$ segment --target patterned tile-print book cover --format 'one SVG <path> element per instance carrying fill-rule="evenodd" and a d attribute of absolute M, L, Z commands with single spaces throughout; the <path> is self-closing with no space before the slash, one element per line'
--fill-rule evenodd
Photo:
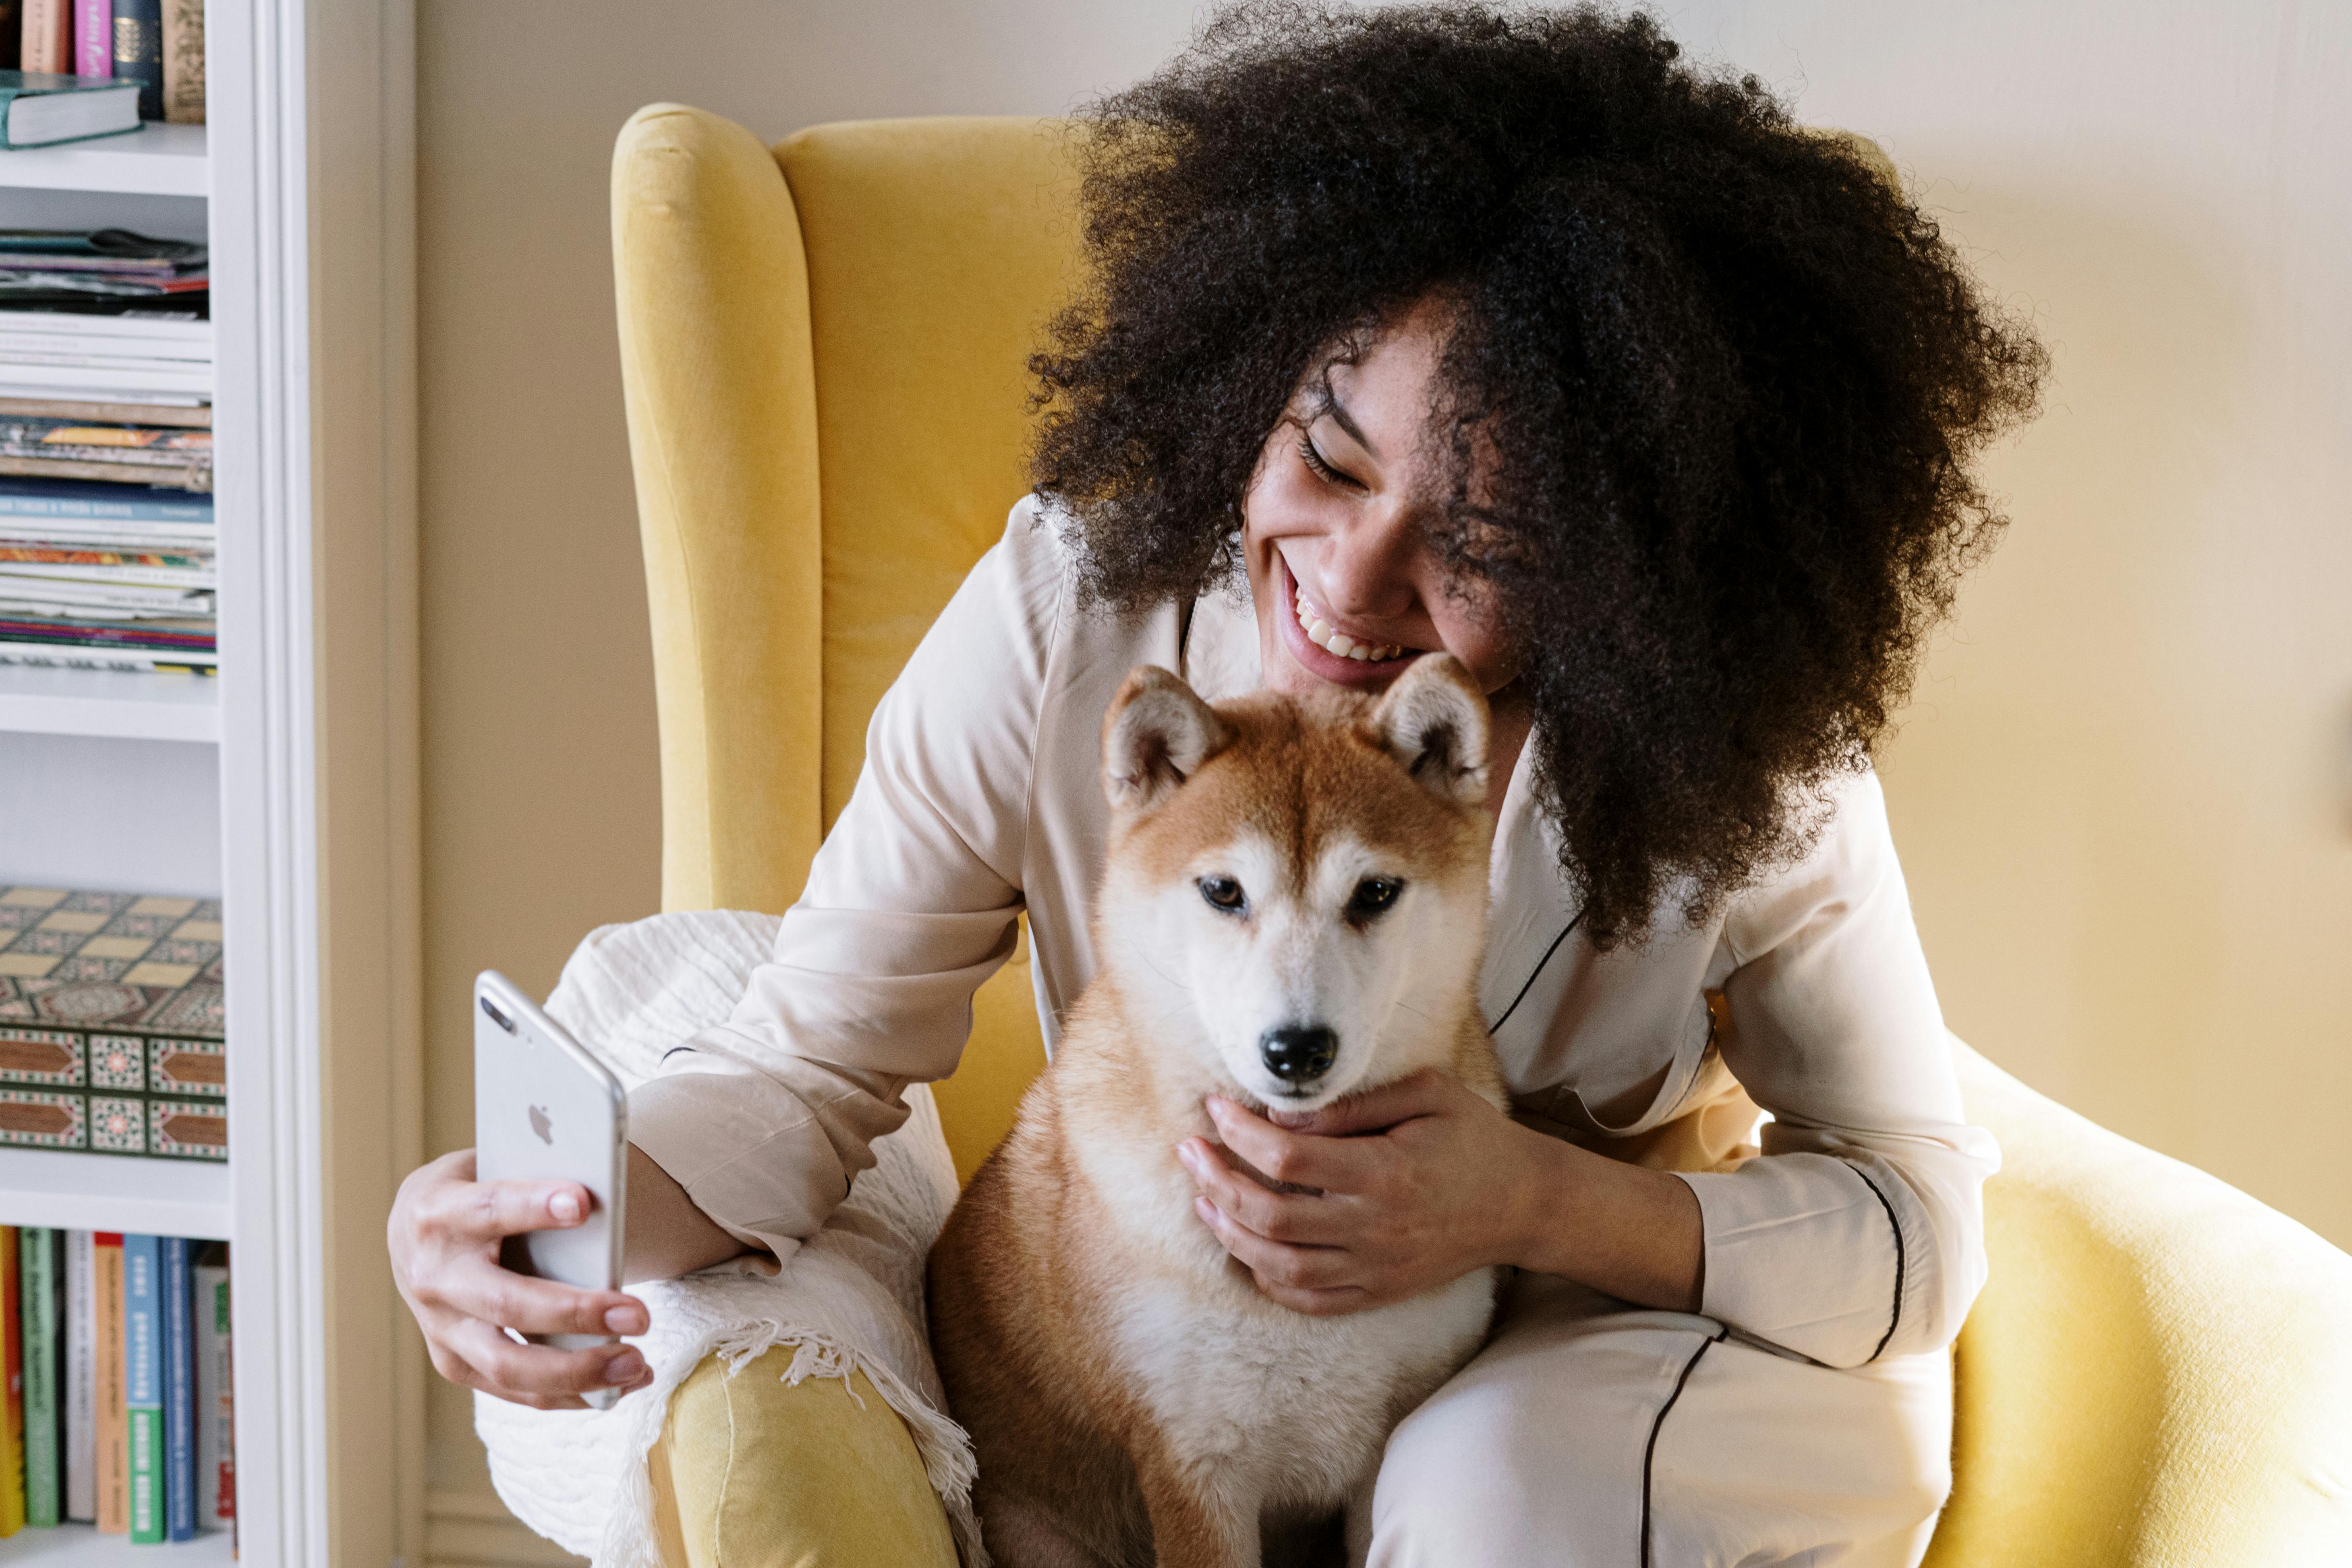
<path fill-rule="evenodd" d="M 226 1069 L 220 909 L 217 900 L 16 887 L 0 890 L 0 1144 L 216 1162 L 226 1158 Z"/>

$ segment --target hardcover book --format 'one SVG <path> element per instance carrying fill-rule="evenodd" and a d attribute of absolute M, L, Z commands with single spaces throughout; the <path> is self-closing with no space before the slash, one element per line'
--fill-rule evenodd
<path fill-rule="evenodd" d="M 184 1160 L 224 1161 L 227 1158 L 226 1071 L 219 904 L 213 900 L 16 887 L 0 890 L 0 1144 Z"/>
<path fill-rule="evenodd" d="M 0 147 L 13 150 L 37 147 L 134 131 L 138 128 L 138 85 L 40 71 L 0 71 Z"/>
<path fill-rule="evenodd" d="M 163 117 L 163 80 L 161 0 L 112 0 L 113 78 L 138 83 L 137 110 L 140 120 L 161 121 Z"/>
<path fill-rule="evenodd" d="M 18 1245 L 24 1373 L 26 1510 L 27 1524 L 45 1527 L 57 1526 L 62 1520 L 62 1437 L 59 1378 L 61 1342 L 62 1281 L 60 1276 L 62 1231 L 30 1226 L 20 1229 Z"/>
<path fill-rule="evenodd" d="M 194 1388 L 190 1245 L 184 1238 L 171 1237 L 159 1239 L 163 1422 L 163 1508 L 166 1538 L 173 1542 L 191 1540 L 195 1532 L 194 1418 Z"/>
<path fill-rule="evenodd" d="M 5 1413 L 0 1413 L 0 1538 L 16 1534 L 26 1523 L 25 1422 L 17 1226 L 0 1225 L 0 1364 L 5 1364 Z"/>
<path fill-rule="evenodd" d="M 70 1521 L 95 1523 L 97 1518 L 97 1458 L 98 1453 L 97 1357 L 98 1324 L 96 1256 L 93 1234 L 84 1230 L 65 1231 L 65 1335 L 63 1382 L 65 1518 Z"/>
<path fill-rule="evenodd" d="M 160 1237 L 128 1233 L 122 1238 L 124 1321 L 124 1383 L 127 1426 L 130 1537 L 133 1542 L 158 1542 L 165 1540 L 166 1473 L 163 1461 L 163 1318 Z"/>
<path fill-rule="evenodd" d="M 196 1526 L 199 1531 L 228 1530 L 235 1524 L 236 1504 L 230 1288 L 227 1244 L 209 1243 L 193 1271 L 196 1390 Z"/>
<path fill-rule="evenodd" d="M 70 0 L 25 0 L 21 27 L 21 69 L 27 73 L 64 73 L 72 69 Z"/>
<path fill-rule="evenodd" d="M 111 0 L 72 0 L 72 68 L 77 75 L 87 78 L 110 78 L 112 73 L 112 17 Z"/>
<path fill-rule="evenodd" d="M 118 1233 L 95 1233 L 93 1239 L 96 1320 L 96 1523 L 100 1533 L 125 1533 L 129 1528 L 129 1465 L 127 1437 L 124 1237 Z"/>

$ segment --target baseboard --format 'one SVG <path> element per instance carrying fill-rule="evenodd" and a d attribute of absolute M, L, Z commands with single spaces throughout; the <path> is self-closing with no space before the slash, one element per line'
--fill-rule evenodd
<path fill-rule="evenodd" d="M 514 1519 L 493 1492 L 432 1489 L 425 1496 L 425 1568 L 576 1568 L 588 1560 L 566 1552 Z"/>

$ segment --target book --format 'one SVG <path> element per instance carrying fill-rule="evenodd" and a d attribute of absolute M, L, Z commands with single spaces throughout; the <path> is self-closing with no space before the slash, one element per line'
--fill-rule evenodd
<path fill-rule="evenodd" d="M 19 69 L 26 73 L 63 73 L 71 70 L 71 30 L 68 0 L 24 0 Z"/>
<path fill-rule="evenodd" d="M 22 0 L 0 0 L 0 69 L 16 69 L 21 68 L 23 30 Z"/>
<path fill-rule="evenodd" d="M 216 589 L 219 577 L 212 555 L 201 552 L 123 551 L 0 542 L 0 573 L 17 578 L 37 580 L 52 578 L 198 590 Z"/>
<path fill-rule="evenodd" d="M 130 1537 L 133 1542 L 157 1542 L 165 1539 L 166 1474 L 163 1462 L 163 1310 L 159 1237 L 126 1233 L 122 1239 L 124 1322 L 124 1382 L 127 1430 Z"/>
<path fill-rule="evenodd" d="M 215 537 L 211 498 L 167 490 L 125 491 L 112 486 L 29 479 L 0 482 L 0 535 L 47 538 L 77 537 L 92 532 L 122 531 L 121 524 L 136 524 L 136 532 L 175 538 L 208 549 Z M 22 520 L 37 520 L 44 525 L 39 534 L 26 534 Z"/>
<path fill-rule="evenodd" d="M 180 654 L 216 655 L 216 630 L 214 617 L 163 617 L 115 621 L 79 616 L 71 617 L 36 616 L 0 609 L 0 641 L 20 644 L 61 644 L 69 646 L 119 647 Z"/>
<path fill-rule="evenodd" d="M 220 909 L 216 900 L 16 887 L 0 890 L 0 1143 L 215 1163 L 227 1159 L 226 1081 Z"/>
<path fill-rule="evenodd" d="M 95 1298 L 95 1521 L 100 1533 L 124 1533 L 129 1530 L 128 1415 L 126 1399 L 124 1237 L 118 1233 L 96 1233 L 93 1237 Z"/>
<path fill-rule="evenodd" d="M 192 1539 L 195 1532 L 194 1391 L 190 1244 L 184 1238 L 169 1237 L 159 1238 L 159 1318 L 162 1357 L 162 1493 L 165 1538 L 175 1542 Z"/>
<path fill-rule="evenodd" d="M 0 665 L 130 673 L 170 673 L 211 676 L 217 673 L 217 655 L 128 650 L 67 644 L 17 643 L 0 641 Z M 11 1121 L 6 1092 L 0 1090 L 0 1143 L 18 1141 L 6 1136 Z M 39 1146 L 83 1147 L 77 1143 L 43 1143 Z"/>
<path fill-rule="evenodd" d="M 110 0 L 72 0 L 72 71 L 84 78 L 110 78 L 112 73 L 112 15 Z"/>
<path fill-rule="evenodd" d="M 215 1241 L 205 1248 L 193 1270 L 196 1390 L 196 1526 L 200 1531 L 232 1528 L 236 1513 L 233 1366 L 228 1244 Z"/>
<path fill-rule="evenodd" d="M 39 71 L 0 71 L 0 148 L 25 149 L 110 135 L 138 129 L 137 86 Z M 32 0 L 33 4 L 62 5 L 63 0 Z"/>
<path fill-rule="evenodd" d="M 97 1302 L 96 1256 L 92 1233 L 83 1230 L 65 1231 L 65 1337 L 63 1363 L 64 1511 L 67 1521 L 94 1523 L 97 1518 Z"/>
<path fill-rule="evenodd" d="M 30 1526 L 53 1527 L 62 1521 L 62 1436 L 59 1380 L 61 1340 L 62 1281 L 60 1276 L 62 1232 L 30 1226 L 20 1229 L 18 1244 L 24 1376 L 26 1520 Z"/>
<path fill-rule="evenodd" d="M 131 612 L 144 611 L 182 617 L 213 615 L 215 606 L 214 595 L 208 591 L 121 582 L 91 581 L 79 577 L 20 575 L 4 561 L 0 561 L 0 605 L 82 606 Z"/>
<path fill-rule="evenodd" d="M 14 1536 L 26 1523 L 25 1427 L 18 1241 L 18 1227 L 0 1225 L 0 1375 L 5 1375 L 0 1393 L 5 1407 L 0 1409 L 0 1537 Z"/>
<path fill-rule="evenodd" d="M 40 363 L 21 354 L 0 362 L 0 385 L 9 389 L 7 395 L 20 396 L 52 392 L 62 395 L 99 395 L 99 401 L 134 399 L 139 394 L 198 395 L 210 396 L 213 372 L 208 364 L 172 365 L 161 361 L 147 361 L 136 365 Z"/>
<path fill-rule="evenodd" d="M 202 124 L 206 123 L 205 33 L 205 0 L 163 0 L 164 119 L 170 123 Z"/>
<path fill-rule="evenodd" d="M 92 402 L 69 399 L 0 397 L 0 417 L 48 417 L 210 429 L 213 422 L 210 405 L 183 406 L 152 404 Z"/>
<path fill-rule="evenodd" d="M 113 78 L 138 82 L 138 115 L 143 121 L 163 120 L 163 46 L 160 0 L 112 0 Z"/>

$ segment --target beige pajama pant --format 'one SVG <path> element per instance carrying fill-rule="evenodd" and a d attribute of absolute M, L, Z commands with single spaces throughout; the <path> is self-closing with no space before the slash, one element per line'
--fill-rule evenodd
<path fill-rule="evenodd" d="M 1895 1358 L 1851 1370 L 1832 1369 L 1742 1340 L 1706 1316 L 1632 1309 L 1559 1278 L 1521 1274 L 1508 1288 L 1489 1344 L 1391 1434 L 1373 1494 L 1370 1568 L 1915 1568 L 1950 1485 L 1951 1377 L 1948 1353 Z"/>

